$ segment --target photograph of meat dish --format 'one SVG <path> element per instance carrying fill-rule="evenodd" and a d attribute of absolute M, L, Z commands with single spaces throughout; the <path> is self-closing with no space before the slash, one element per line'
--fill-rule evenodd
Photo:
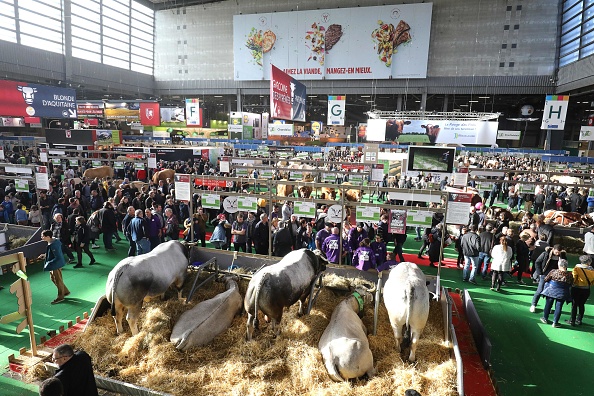
<path fill-rule="evenodd" d="M 396 28 L 392 23 L 385 23 L 381 20 L 378 20 L 379 27 L 372 32 L 371 36 L 374 41 L 374 47 L 377 51 L 379 59 L 384 63 L 386 67 L 390 67 L 392 63 L 392 55 L 396 53 L 398 46 L 411 41 L 412 37 L 410 34 L 410 25 L 401 19 Z"/>
<path fill-rule="evenodd" d="M 338 24 L 331 24 L 327 29 L 325 35 L 325 50 L 327 54 L 339 41 L 343 34 L 342 26 Z"/>
<path fill-rule="evenodd" d="M 342 26 L 338 24 L 333 24 L 327 27 L 317 23 L 313 23 L 310 30 L 306 31 L 305 41 L 306 39 L 306 47 L 310 49 L 311 53 L 307 60 L 312 60 L 319 63 L 321 66 L 324 65 L 325 56 L 340 40 L 343 34 Z"/>

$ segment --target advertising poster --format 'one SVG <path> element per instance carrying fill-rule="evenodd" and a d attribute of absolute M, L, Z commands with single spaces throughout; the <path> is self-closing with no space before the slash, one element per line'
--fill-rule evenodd
<path fill-rule="evenodd" d="M 77 112 L 79 117 L 92 118 L 103 118 L 103 103 L 82 103 L 78 102 L 77 105 Z"/>
<path fill-rule="evenodd" d="M 229 139 L 243 139 L 243 112 L 231 112 L 230 117 L 230 121 L 228 125 Z"/>
<path fill-rule="evenodd" d="M 24 127 L 25 125 L 25 119 L 22 117 L 4 117 L 0 118 L 0 126 L 9 127 Z"/>
<path fill-rule="evenodd" d="M 364 136 L 359 136 L 359 142 L 373 141 L 378 142 L 396 142 L 403 144 L 429 143 L 433 144 L 444 143 L 494 145 L 497 139 L 498 121 L 489 121 L 435 120 L 369 119 L 366 127 Z"/>
<path fill-rule="evenodd" d="M 431 227 L 433 214 L 431 211 L 413 210 L 406 210 L 406 225 L 411 226 L 419 226 L 428 228 Z"/>
<path fill-rule="evenodd" d="M 35 178 L 36 184 L 36 188 L 39 190 L 48 190 L 49 186 L 48 171 L 46 166 L 36 166 Z"/>
<path fill-rule="evenodd" d="M 467 186 L 468 182 L 468 176 L 469 168 L 467 167 L 459 167 L 461 168 L 457 168 L 456 172 L 453 173 L 453 180 L 454 186 L 458 186 L 463 187 Z"/>
<path fill-rule="evenodd" d="M 305 122 L 306 108 L 306 89 L 305 85 L 296 80 L 273 65 L 271 65 L 270 92 L 271 104 L 270 102 L 271 118 L 275 119 L 279 119 Z"/>
<path fill-rule="evenodd" d="M 300 201 L 294 201 L 294 207 L 293 214 L 300 216 L 298 217 L 315 218 L 316 216 L 316 205 L 314 202 Z"/>
<path fill-rule="evenodd" d="M 118 145 L 122 143 L 121 135 L 121 131 L 117 130 L 96 130 L 96 141 L 98 145 Z"/>
<path fill-rule="evenodd" d="M 41 148 L 40 151 L 40 161 L 44 163 L 47 163 L 48 161 L 48 156 L 47 149 Z"/>
<path fill-rule="evenodd" d="M 521 137 L 521 131 L 505 130 L 498 130 L 497 135 L 497 139 L 500 140 L 514 140 L 519 141 Z"/>
<path fill-rule="evenodd" d="M 203 208 L 214 209 L 219 210 L 221 205 L 221 200 L 220 195 L 216 194 L 208 194 L 204 193 L 206 194 L 202 194 L 201 199 L 202 206 Z"/>
<path fill-rule="evenodd" d="M 356 222 L 370 222 L 375 223 L 379 222 L 380 218 L 380 208 L 376 207 L 364 206 L 356 206 Z"/>
<path fill-rule="evenodd" d="M 191 193 L 190 174 L 175 174 L 174 177 L 175 199 L 183 201 L 189 201 L 191 198 Z"/>
<path fill-rule="evenodd" d="M 17 192 L 29 192 L 29 187 L 28 180 L 24 179 L 15 179 L 15 188 Z"/>
<path fill-rule="evenodd" d="M 344 125 L 346 104 L 346 95 L 336 96 L 328 95 L 328 125 Z"/>
<path fill-rule="evenodd" d="M 301 80 L 419 78 L 426 78 L 431 25 L 432 3 L 419 4 L 404 4 L 368 7 L 347 8 L 253 14 L 249 15 L 235 15 L 233 20 L 234 80 L 269 80 L 270 64 L 274 65 L 285 72 Z"/>
<path fill-rule="evenodd" d="M 401 234 L 406 234 L 407 218 L 407 210 L 390 210 L 389 233 Z"/>
<path fill-rule="evenodd" d="M 456 193 L 448 192 L 448 203 L 446 216 L 447 218 L 447 224 L 451 224 L 464 225 L 468 224 L 472 195 L 468 193 Z"/>
<path fill-rule="evenodd" d="M 140 106 L 138 102 L 124 102 L 122 103 L 105 103 L 105 107 L 104 114 L 106 119 L 116 120 L 129 122 L 138 121 L 140 118 Z"/>
<path fill-rule="evenodd" d="M 542 121 L 541 125 L 541 129 L 564 130 L 567 110 L 569 103 L 569 95 L 546 95 Z"/>
<path fill-rule="evenodd" d="M 199 105 L 199 99 L 186 99 L 186 124 L 189 126 L 202 126 L 201 115 Z"/>
<path fill-rule="evenodd" d="M 8 116 L 25 117 L 29 116 L 77 119 L 76 91 L 74 89 L 49 86 L 4 80 L 0 80 L 0 114 Z"/>
<path fill-rule="evenodd" d="M 161 125 L 165 124 L 175 126 L 186 127 L 185 118 L 185 113 L 183 108 L 177 107 L 160 107 L 160 115 L 161 119 L 160 123 Z"/>
<path fill-rule="evenodd" d="M 268 130 L 269 122 L 269 113 L 263 113 L 262 116 L 262 123 L 261 138 L 263 139 L 267 139 L 269 134 Z"/>

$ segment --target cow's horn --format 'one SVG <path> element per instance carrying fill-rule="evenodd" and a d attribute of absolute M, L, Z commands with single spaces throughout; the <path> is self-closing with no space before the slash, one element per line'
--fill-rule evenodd
<path fill-rule="evenodd" d="M 365 284 L 361 285 L 366 288 L 369 293 L 374 293 L 377 289 L 376 284 L 372 283 L 372 284 L 365 283 Z"/>

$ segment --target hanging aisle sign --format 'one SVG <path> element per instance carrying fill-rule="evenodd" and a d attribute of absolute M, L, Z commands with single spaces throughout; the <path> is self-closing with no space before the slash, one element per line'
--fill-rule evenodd
<path fill-rule="evenodd" d="M 29 192 L 28 180 L 24 179 L 15 179 L 15 188 L 17 192 Z"/>
<path fill-rule="evenodd" d="M 564 130 L 567 110 L 569 102 L 569 95 L 547 95 L 544 108 L 542 124 L 541 125 L 541 129 Z"/>
<path fill-rule="evenodd" d="M 380 218 L 380 210 L 378 207 L 362 206 L 356 206 L 356 222 L 370 222 L 375 223 L 379 222 Z"/>
<path fill-rule="evenodd" d="M 174 177 L 175 199 L 183 201 L 191 201 L 191 193 L 190 174 L 175 174 Z"/>
<path fill-rule="evenodd" d="M 216 194 L 202 194 L 201 199 L 202 207 L 204 208 L 220 210 L 221 202 L 220 195 Z"/>
<path fill-rule="evenodd" d="M 46 166 L 37 166 L 36 168 L 35 177 L 37 189 L 42 190 L 49 190 L 49 186 L 48 171 Z"/>
<path fill-rule="evenodd" d="M 300 201 L 294 201 L 294 209 L 293 214 L 300 216 L 300 217 L 315 218 L 316 212 L 316 205 L 314 202 Z"/>
<path fill-rule="evenodd" d="M 327 125 L 344 125 L 345 117 L 346 99 L 346 95 L 338 96 L 333 96 L 329 95 L 328 98 L 328 120 Z"/>
<path fill-rule="evenodd" d="M 447 224 L 453 224 L 464 225 L 468 224 L 471 202 L 472 198 L 472 194 L 466 193 L 454 193 L 450 192 L 448 195 L 448 204 L 446 216 L 447 216 Z"/>

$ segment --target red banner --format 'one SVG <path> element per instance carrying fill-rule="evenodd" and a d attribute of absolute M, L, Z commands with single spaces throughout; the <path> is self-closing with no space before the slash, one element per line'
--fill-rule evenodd
<path fill-rule="evenodd" d="M 270 105 L 271 111 L 271 118 L 277 119 L 281 119 L 305 122 L 306 97 L 306 89 L 305 85 L 299 82 L 273 65 L 271 65 L 270 93 L 271 101 Z"/>
<path fill-rule="evenodd" d="M 342 169 L 349 170 L 358 170 L 363 171 L 364 169 L 364 165 L 362 164 L 342 164 L 341 167 Z"/>
<path fill-rule="evenodd" d="M 196 178 L 195 180 L 194 178 L 194 185 L 197 186 L 205 186 L 211 188 L 217 187 L 224 188 L 229 187 L 228 184 L 229 184 L 233 185 L 231 181 L 228 182 L 223 180 L 205 179 L 200 179 Z"/>
<path fill-rule="evenodd" d="M 142 102 L 140 105 L 140 121 L 142 125 L 147 126 L 160 126 L 160 107 L 159 103 L 151 103 Z"/>

